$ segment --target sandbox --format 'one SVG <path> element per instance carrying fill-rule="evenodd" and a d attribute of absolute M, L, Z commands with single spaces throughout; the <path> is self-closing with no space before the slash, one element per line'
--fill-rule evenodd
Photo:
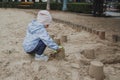
<path fill-rule="evenodd" d="M 120 79 L 118 78 L 120 74 L 120 50 L 119 46 L 113 45 L 109 41 L 105 40 L 101 40 L 97 35 L 91 33 L 84 30 L 77 30 L 73 28 L 72 28 L 68 25 L 58 22 L 54 22 L 54 20 L 48 29 L 47 29 L 50 35 L 54 35 L 56 39 L 61 39 L 62 36 L 67 36 L 67 40 L 63 40 L 60 44 L 64 47 L 65 51 L 65 58 L 60 60 L 54 59 L 47 61 L 49 62 L 40 61 L 36 61 L 23 51 L 22 44 L 24 38 L 26 29 L 29 22 L 35 18 L 36 16 L 28 12 L 25 12 L 25 10 L 11 9 L 0 9 L 0 37 L 0 79 L 3 80 L 95 80 L 94 78 L 90 77 L 89 73 L 89 69 L 91 61 L 96 60 L 94 61 L 99 61 L 104 64 L 103 65 L 104 77 L 105 75 L 104 80 L 116 80 Z M 48 48 L 47 48 L 45 52 L 45 54 L 49 56 L 49 55 L 54 51 Z"/>

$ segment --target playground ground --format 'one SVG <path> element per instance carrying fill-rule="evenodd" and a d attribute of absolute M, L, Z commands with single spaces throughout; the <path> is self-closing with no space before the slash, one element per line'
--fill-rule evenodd
<path fill-rule="evenodd" d="M 84 50 L 90 49 L 94 49 L 96 56 L 95 60 L 99 60 L 103 62 L 104 62 L 104 64 L 105 80 L 118 80 L 120 79 L 119 74 L 120 76 L 120 62 L 119 64 L 120 58 L 120 46 L 112 45 L 110 41 L 108 40 L 101 40 L 97 35 L 91 34 L 83 30 L 82 30 L 78 32 L 67 25 L 62 23 L 58 23 L 53 21 L 49 28 L 48 29 L 49 34 L 51 35 L 51 34 L 55 35 L 55 37 L 59 38 L 63 35 L 67 35 L 68 39 L 67 43 L 62 43 L 62 47 L 63 45 L 65 49 L 65 55 L 66 55 L 64 60 L 59 60 L 59 61 L 54 59 L 47 62 L 41 61 L 36 61 L 24 52 L 23 47 L 22 49 L 22 44 L 27 26 L 30 21 L 36 18 L 35 12 L 36 14 L 39 10 L 33 10 L 13 9 L 0 9 L 0 79 L 3 80 L 94 80 L 94 78 L 89 77 L 88 72 L 89 66 L 89 62 L 93 60 L 94 59 L 87 59 L 80 53 Z M 107 37 L 108 37 L 115 33 L 116 34 L 120 34 L 120 19 L 109 18 L 97 17 L 92 17 L 91 15 L 81 14 L 72 13 L 55 11 L 51 11 L 52 16 L 55 18 L 64 20 L 68 21 L 88 27 L 89 27 L 100 30 L 105 30 L 107 33 Z M 52 51 L 51 49 L 47 48 L 45 52 L 45 54 L 49 56 Z"/>

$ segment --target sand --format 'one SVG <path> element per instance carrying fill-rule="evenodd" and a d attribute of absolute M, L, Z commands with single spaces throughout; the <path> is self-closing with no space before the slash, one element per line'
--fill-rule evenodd
<path fill-rule="evenodd" d="M 23 10 L 15 9 L 0 9 L 0 80 L 94 80 L 94 79 L 89 77 L 88 73 L 89 63 L 93 59 L 87 59 L 82 55 L 81 54 L 82 51 L 86 49 L 94 49 L 95 51 L 96 59 L 94 60 L 99 60 L 105 63 L 104 67 L 105 75 L 106 76 L 105 80 L 109 80 L 114 79 L 119 77 L 120 73 L 120 64 L 117 62 L 120 62 L 120 50 L 119 46 L 109 45 L 107 44 L 110 42 L 100 40 L 97 36 L 84 31 L 78 32 L 70 28 L 68 25 L 59 23 L 52 22 L 52 23 L 48 29 L 47 29 L 50 35 L 55 35 L 55 37 L 59 38 L 63 35 L 67 35 L 68 39 L 68 43 L 62 43 L 62 45 L 65 49 L 65 59 L 63 60 L 58 60 L 54 59 L 47 62 L 41 61 L 35 61 L 34 58 L 30 57 L 29 55 L 25 53 L 22 47 L 22 43 L 24 38 L 26 29 L 29 22 L 35 18 L 36 16 L 27 12 Z M 49 55 L 54 51 L 48 48 L 45 50 L 45 54 L 49 56 Z"/>

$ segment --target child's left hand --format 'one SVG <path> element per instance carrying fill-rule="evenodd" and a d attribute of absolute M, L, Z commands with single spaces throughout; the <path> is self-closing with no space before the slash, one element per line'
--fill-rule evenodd
<path fill-rule="evenodd" d="M 54 53 L 58 53 L 64 48 L 61 46 L 60 45 L 58 49 L 54 51 Z"/>

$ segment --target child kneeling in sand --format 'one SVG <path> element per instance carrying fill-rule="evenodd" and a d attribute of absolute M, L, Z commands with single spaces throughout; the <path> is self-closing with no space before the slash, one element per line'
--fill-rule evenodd
<path fill-rule="evenodd" d="M 52 49 L 57 51 L 58 53 L 61 49 L 52 39 L 48 34 L 45 28 L 49 28 L 48 27 L 50 24 L 52 20 L 52 18 L 49 12 L 45 10 L 40 10 L 42 11 L 39 11 L 37 16 L 37 20 L 33 20 L 32 22 L 28 24 L 28 26 L 25 38 L 23 42 L 23 47 L 26 53 L 27 52 L 28 54 L 32 54 L 35 53 L 35 60 L 44 60 L 46 61 L 50 58 L 42 53 L 44 52 L 44 51 L 46 47 L 47 46 Z"/>

